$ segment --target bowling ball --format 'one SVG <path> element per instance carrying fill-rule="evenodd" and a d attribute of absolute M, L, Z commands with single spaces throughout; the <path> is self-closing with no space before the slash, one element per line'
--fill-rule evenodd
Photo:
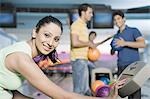
<path fill-rule="evenodd" d="M 88 59 L 91 61 L 96 61 L 100 58 L 100 54 L 101 55 L 99 50 L 96 48 L 89 48 L 88 53 Z"/>
<path fill-rule="evenodd" d="M 118 51 L 122 50 L 124 48 L 120 46 L 121 47 L 117 47 L 116 43 L 115 38 L 114 38 L 111 43 L 112 44 L 110 44 L 113 50 Z"/>
<path fill-rule="evenodd" d="M 95 93 L 96 92 L 96 88 L 102 86 L 106 85 L 103 83 L 105 82 L 99 81 L 101 80 L 97 80 L 93 82 L 91 86 L 93 92 Z"/>
<path fill-rule="evenodd" d="M 100 80 L 106 84 L 107 85 L 109 85 L 110 81 L 108 77 L 100 77 L 100 79 L 98 80 Z"/>
<path fill-rule="evenodd" d="M 108 85 L 104 85 L 104 86 L 97 87 L 96 92 L 96 97 L 108 97 L 110 93 L 111 89 Z"/>

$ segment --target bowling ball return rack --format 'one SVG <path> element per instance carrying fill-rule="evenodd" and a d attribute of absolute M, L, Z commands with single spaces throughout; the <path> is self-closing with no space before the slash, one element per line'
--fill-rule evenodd
<path fill-rule="evenodd" d="M 119 75 L 118 80 L 122 80 L 122 79 L 126 78 L 127 80 L 123 87 L 120 89 L 119 90 L 119 96 L 123 98 L 130 95 L 135 92 L 142 87 L 142 86 L 146 80 L 148 80 L 149 77 L 150 79 L 150 66 L 142 61 L 137 61 L 131 64 Z"/>
<path fill-rule="evenodd" d="M 123 98 L 132 94 L 142 87 L 145 81 L 149 79 L 150 77 L 150 66 L 142 61 L 137 61 L 133 63 L 128 66 L 127 67 L 123 72 L 119 75 L 118 80 L 126 79 L 126 83 L 124 84 L 122 88 L 119 89 L 119 95 L 122 99 Z M 92 70 L 91 81 L 92 84 L 95 80 L 99 80 L 99 77 L 104 76 L 110 79 L 110 81 L 113 81 L 113 77 L 112 72 L 109 68 L 99 67 L 100 68 L 96 68 Z"/>

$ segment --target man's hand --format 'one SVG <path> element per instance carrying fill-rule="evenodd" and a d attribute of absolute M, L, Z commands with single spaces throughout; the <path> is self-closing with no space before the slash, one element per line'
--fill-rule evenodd
<path fill-rule="evenodd" d="M 121 47 L 119 46 L 123 47 L 126 46 L 126 43 L 124 39 L 120 37 L 119 39 L 115 39 L 116 44 L 115 42 L 116 46 L 117 47 Z"/>
<path fill-rule="evenodd" d="M 115 54 L 115 51 L 112 49 L 111 48 L 110 54 L 113 55 Z"/>
<path fill-rule="evenodd" d="M 90 41 L 89 42 L 89 47 L 92 48 L 96 48 L 97 47 L 96 44 Z"/>

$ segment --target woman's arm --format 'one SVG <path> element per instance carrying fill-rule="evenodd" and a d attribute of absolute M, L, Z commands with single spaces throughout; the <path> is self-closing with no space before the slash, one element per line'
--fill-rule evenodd
<path fill-rule="evenodd" d="M 11 54 L 7 56 L 6 63 L 10 66 L 12 67 L 9 67 L 15 71 L 19 72 L 21 74 L 35 87 L 47 95 L 53 97 L 55 99 L 65 99 L 68 95 L 68 93 L 61 88 L 59 87 L 47 78 L 45 75 L 40 69 L 28 55 L 24 53 L 19 52 L 17 53 Z"/>
<path fill-rule="evenodd" d="M 93 97 L 83 96 L 75 93 L 69 92 L 68 92 L 64 90 L 60 87 L 56 85 L 56 84 L 49 80 L 41 70 L 27 54 L 18 52 L 16 53 L 15 53 L 8 55 L 6 60 L 7 66 L 11 70 L 16 71 L 23 75 L 32 85 L 47 95 L 55 99 L 100 99 L 102 98 Z"/>
<path fill-rule="evenodd" d="M 69 92 L 68 92 L 64 90 L 48 79 L 45 75 L 41 70 L 27 54 L 18 52 L 16 53 L 15 53 L 8 55 L 5 61 L 7 64 L 7 68 L 8 66 L 10 70 L 16 71 L 23 75 L 32 85 L 47 95 L 55 99 L 115 99 L 116 95 L 114 95 L 110 97 L 106 98 L 94 97 L 83 96 L 75 93 Z"/>

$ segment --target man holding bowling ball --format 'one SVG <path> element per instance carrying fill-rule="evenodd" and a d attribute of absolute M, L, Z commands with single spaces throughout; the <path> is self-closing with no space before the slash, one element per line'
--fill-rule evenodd
<path fill-rule="evenodd" d="M 140 60 L 138 48 L 144 48 L 146 46 L 145 41 L 140 31 L 136 28 L 127 26 L 125 23 L 125 19 L 124 14 L 123 12 L 119 10 L 120 11 L 116 11 L 113 13 L 113 17 L 114 23 L 119 29 L 115 35 L 114 38 L 111 43 L 111 55 L 115 54 L 115 50 L 116 51 L 118 52 L 117 56 L 118 58 L 117 62 L 118 70 L 117 75 L 120 75 L 125 68 L 130 64 L 136 61 L 138 61 Z M 141 99 L 141 89 L 137 91 L 129 96 L 128 99 Z"/>
<path fill-rule="evenodd" d="M 72 72 L 73 82 L 73 90 L 76 94 L 77 93 L 84 95 L 91 95 L 91 92 L 89 84 L 89 71 L 88 57 L 88 48 L 96 48 L 96 45 L 92 42 L 88 40 L 88 33 L 87 22 L 91 20 L 93 15 L 93 10 L 92 5 L 84 3 L 84 4 L 79 5 L 78 9 L 78 13 L 79 15 L 78 19 L 71 24 L 70 32 L 71 36 L 71 62 L 72 68 L 73 74 Z"/>

